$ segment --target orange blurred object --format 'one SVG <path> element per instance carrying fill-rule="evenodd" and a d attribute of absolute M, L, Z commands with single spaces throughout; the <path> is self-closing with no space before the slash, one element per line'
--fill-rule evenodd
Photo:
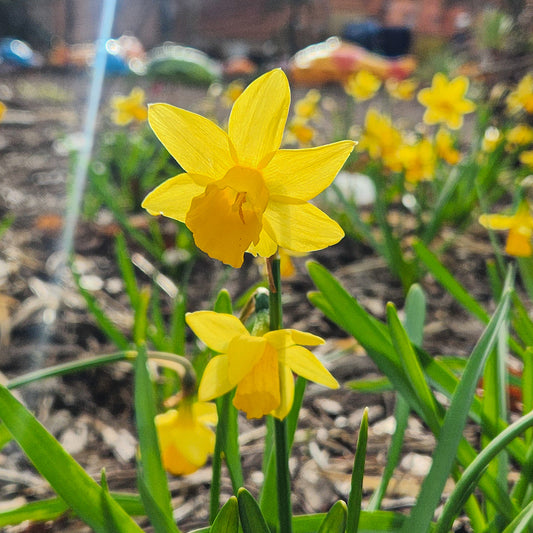
<path fill-rule="evenodd" d="M 330 83 L 340 83 L 344 85 L 351 75 L 361 70 L 367 70 L 383 80 L 391 78 L 402 80 L 412 75 L 417 65 L 416 60 L 411 56 L 404 56 L 394 59 L 390 59 L 374 53 L 354 44 L 343 41 L 336 37 L 332 37 L 323 42 L 311 45 L 296 53 L 289 63 L 289 71 L 292 82 L 296 84 L 315 85 L 322 85 Z"/>

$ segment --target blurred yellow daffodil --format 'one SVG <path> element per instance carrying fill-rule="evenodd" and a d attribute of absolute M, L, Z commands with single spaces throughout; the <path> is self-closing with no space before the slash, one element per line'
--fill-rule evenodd
<path fill-rule="evenodd" d="M 382 83 L 380 79 L 372 73 L 366 70 L 361 70 L 350 76 L 347 81 L 345 87 L 346 92 L 358 101 L 364 101 L 373 98 L 381 86 Z"/>
<path fill-rule="evenodd" d="M 433 179 L 435 171 L 436 155 L 432 143 L 425 138 L 412 145 L 404 144 L 399 147 L 398 152 L 398 158 L 401 162 L 404 168 L 406 181 L 411 184 L 416 184 L 420 181 L 427 181 Z"/>
<path fill-rule="evenodd" d="M 461 154 L 454 146 L 454 139 L 448 130 L 441 128 L 438 131 L 435 137 L 435 148 L 438 156 L 450 165 L 455 165 L 461 160 Z"/>
<path fill-rule="evenodd" d="M 6 106 L 0 100 L 0 121 L 1 121 L 6 110 Z"/>
<path fill-rule="evenodd" d="M 434 75 L 431 87 L 420 90 L 418 94 L 418 99 L 420 103 L 426 107 L 423 119 L 426 124 L 445 124 L 451 129 L 460 129 L 463 123 L 463 115 L 474 111 L 476 106 L 473 102 L 465 98 L 469 85 L 468 77 L 459 76 L 450 81 L 445 74 L 439 72 Z"/>
<path fill-rule="evenodd" d="M 215 434 L 208 426 L 217 424 L 217 413 L 215 404 L 194 401 L 190 398 L 183 398 L 177 408 L 156 416 L 155 423 L 160 445 L 163 467 L 169 472 L 175 475 L 184 475 L 192 473 L 204 465 L 214 450 L 215 442 Z"/>
<path fill-rule="evenodd" d="M 308 119 L 315 118 L 319 113 L 318 105 L 320 101 L 321 97 L 320 92 L 316 89 L 310 89 L 304 97 L 298 100 L 294 105 L 294 114 L 298 117 L 304 119 Z"/>
<path fill-rule="evenodd" d="M 296 141 L 300 147 L 304 147 L 309 146 L 313 140 L 316 132 L 314 128 L 310 125 L 308 120 L 295 116 L 288 124 L 287 128 L 288 132 L 287 141 L 290 142 Z"/>
<path fill-rule="evenodd" d="M 231 107 L 244 90 L 244 85 L 240 80 L 235 80 L 231 82 L 223 93 L 223 101 L 227 107 Z"/>
<path fill-rule="evenodd" d="M 518 112 L 524 110 L 529 114 L 533 113 L 533 74 L 528 72 L 520 81 L 517 86 L 507 97 L 506 102 L 508 110 L 512 113 Z"/>
<path fill-rule="evenodd" d="M 331 388 L 338 388 L 338 383 L 315 356 L 301 345 L 316 346 L 324 343 L 323 339 L 312 334 L 291 329 L 284 329 L 267 332 L 260 336 L 251 335 L 241 321 L 233 315 L 206 311 L 188 313 L 185 320 L 194 332 L 207 346 L 220 354 L 211 359 L 205 369 L 199 388 L 198 395 L 200 400 L 205 401 L 221 396 L 236 387 L 233 403 L 237 409 L 244 411 L 248 418 L 259 418 L 269 413 L 280 419 L 285 418 L 291 409 L 294 397 L 294 383 L 293 372 L 305 378 Z"/>
<path fill-rule="evenodd" d="M 394 127 L 389 116 L 379 113 L 376 109 L 370 108 L 367 113 L 365 119 L 364 129 L 357 148 L 360 151 L 367 151 L 371 158 L 377 160 L 381 160 L 383 164 L 392 170 L 397 171 L 401 170 L 402 166 L 397 156 L 398 148 L 402 142 L 402 136 L 399 130 Z"/>
<path fill-rule="evenodd" d="M 330 185 L 354 146 L 354 141 L 344 141 L 313 148 L 290 150 L 280 149 L 290 103 L 290 91 L 287 78 L 281 70 L 277 69 L 262 76 L 249 85 L 236 101 L 230 115 L 227 133 L 208 119 L 188 111 L 165 104 L 155 104 L 149 107 L 149 123 L 158 137 L 186 172 L 169 179 L 147 195 L 142 205 L 153 215 L 160 214 L 184 222 L 191 231 L 197 246 L 211 256 L 235 267 L 242 266 L 245 251 L 264 257 L 272 256 L 279 246 L 298 252 L 308 252 L 324 248 L 338 242 L 344 234 L 340 226 L 308 201 Z"/>
<path fill-rule="evenodd" d="M 400 80 L 392 78 L 388 78 L 385 83 L 385 87 L 388 93 L 391 97 L 399 100 L 403 100 L 407 101 L 413 98 L 418 87 L 418 81 L 414 80 L 413 78 L 409 78 L 404 80 Z"/>
<path fill-rule="evenodd" d="M 527 124 L 522 123 L 515 126 L 507 132 L 506 137 L 507 142 L 509 148 L 513 148 L 517 146 L 523 146 L 529 144 L 533 141 L 533 128 Z"/>
<path fill-rule="evenodd" d="M 484 214 L 480 216 L 479 221 L 486 228 L 497 230 L 509 230 L 505 250 L 507 254 L 519 257 L 527 257 L 532 255 L 533 251 L 531 240 L 533 233 L 533 220 L 528 202 L 524 200 L 520 204 L 515 214 L 510 216 L 497 214 L 490 215 Z"/>
<path fill-rule="evenodd" d="M 126 125 L 133 121 L 144 122 L 147 118 L 147 109 L 145 103 L 145 92 L 140 88 L 134 87 L 128 96 L 124 96 L 116 95 L 112 97 L 111 103 L 112 109 L 113 107 L 112 119 L 117 125 Z"/>
<path fill-rule="evenodd" d="M 519 156 L 519 161 L 523 164 L 533 169 L 533 150 L 527 150 L 522 152 Z"/>

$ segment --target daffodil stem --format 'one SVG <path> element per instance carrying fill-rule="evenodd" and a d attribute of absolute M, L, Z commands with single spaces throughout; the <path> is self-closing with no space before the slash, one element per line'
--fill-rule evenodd
<path fill-rule="evenodd" d="M 280 420 L 276 418 L 274 421 L 274 428 L 276 463 L 278 505 L 279 533 L 292 533 L 291 489 L 290 474 L 288 464 L 289 455 L 288 450 L 287 427 L 286 420 Z M 270 293 L 269 298 L 270 330 L 277 330 L 283 327 L 281 291 L 280 261 L 278 255 L 267 258 L 267 269 L 269 280 Z"/>

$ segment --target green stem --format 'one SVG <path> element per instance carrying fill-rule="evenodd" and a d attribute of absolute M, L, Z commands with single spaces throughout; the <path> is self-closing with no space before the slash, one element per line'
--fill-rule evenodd
<path fill-rule="evenodd" d="M 279 528 L 280 533 L 292 533 L 292 520 L 290 478 L 290 474 L 288 464 L 289 455 L 288 451 L 287 428 L 286 420 L 280 420 L 276 418 L 274 421 L 277 482 L 277 488 Z M 282 313 L 281 290 L 280 262 L 279 257 L 273 256 L 267 259 L 267 269 L 269 280 L 270 291 L 269 298 L 270 330 L 277 330 L 282 328 L 283 324 Z"/>

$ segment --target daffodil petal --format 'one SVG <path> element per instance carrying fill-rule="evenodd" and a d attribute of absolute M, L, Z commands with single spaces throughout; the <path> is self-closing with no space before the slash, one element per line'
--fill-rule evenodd
<path fill-rule="evenodd" d="M 263 227 L 260 233 L 259 240 L 257 244 L 255 245 L 252 243 L 246 252 L 248 252 L 255 256 L 258 255 L 261 257 L 269 257 L 276 253 L 278 246 L 277 244 L 270 235 L 267 229 L 268 224 L 266 220 L 263 219 Z"/>
<path fill-rule="evenodd" d="M 193 413 L 195 418 L 200 422 L 207 424 L 215 425 L 218 419 L 217 408 L 215 404 L 210 402 L 195 402 L 193 405 Z"/>
<path fill-rule="evenodd" d="M 209 454 L 213 453 L 214 450 L 215 436 L 212 430 L 200 424 L 196 423 L 191 427 L 180 427 L 176 437 L 178 438 L 176 445 L 187 461 L 198 467 L 204 465 Z"/>
<path fill-rule="evenodd" d="M 273 416 L 281 420 L 285 418 L 289 413 L 292 407 L 294 400 L 294 377 L 290 368 L 284 364 L 280 364 L 279 367 L 280 389 L 280 406 L 272 412 Z"/>
<path fill-rule="evenodd" d="M 314 148 L 290 150 L 279 150 L 263 171 L 264 180 L 271 196 L 276 195 L 284 196 L 306 201 L 312 199 L 330 185 L 356 144 L 352 141 L 341 141 L 335 143 Z"/>
<path fill-rule="evenodd" d="M 247 375 L 258 362 L 264 354 L 267 342 L 263 337 L 257 337 L 249 335 L 235 337 L 230 343 L 227 350 L 228 362 L 228 373 L 229 381 L 233 383 L 238 383 Z"/>
<path fill-rule="evenodd" d="M 216 356 L 208 362 L 203 374 L 198 390 L 198 400 L 204 402 L 219 397 L 231 390 L 236 384 L 229 381 L 228 376 L 228 358 L 226 354 Z"/>
<path fill-rule="evenodd" d="M 507 238 L 505 250 L 507 254 L 517 257 L 528 257 L 532 255 L 533 251 L 531 240 L 531 234 L 527 235 L 517 229 L 511 228 Z"/>
<path fill-rule="evenodd" d="M 260 163 L 278 150 L 281 144 L 290 103 L 290 91 L 288 81 L 282 70 L 276 69 L 260 77 L 250 84 L 235 102 L 229 119 L 228 134 L 235 149 L 239 160 L 239 164 L 256 168 L 261 167 Z"/>
<path fill-rule="evenodd" d="M 241 336 L 247 336 L 249 333 L 243 323 L 236 317 L 230 314 L 218 313 L 211 311 L 199 311 L 186 314 L 186 321 L 189 326 L 198 337 L 203 342 L 210 348 L 221 353 L 226 352 L 231 341 L 234 337 Z"/>
<path fill-rule="evenodd" d="M 314 346 L 324 344 L 325 341 L 320 337 L 307 332 L 291 329 L 283 329 L 279 330 L 271 331 L 262 336 L 277 349 L 282 349 L 296 344 L 299 345 L 303 345 Z"/>
<path fill-rule="evenodd" d="M 278 408 L 280 404 L 279 368 L 277 351 L 267 343 L 263 355 L 251 371 L 241 380 L 237 386 L 233 402 L 236 408 L 245 412 L 248 418 L 259 418 Z"/>
<path fill-rule="evenodd" d="M 293 372 L 307 379 L 323 385 L 327 387 L 335 389 L 339 387 L 338 383 L 329 372 L 315 356 L 308 350 L 301 346 L 291 346 L 285 350 L 284 359 L 285 364 L 290 367 Z"/>
<path fill-rule="evenodd" d="M 511 216 L 495 214 L 491 215 L 484 214 L 479 217 L 480 224 L 487 228 L 496 230 L 500 230 L 509 229 L 512 225 L 513 221 L 513 217 Z"/>
<path fill-rule="evenodd" d="M 343 238 L 344 233 L 340 226 L 319 209 L 309 203 L 295 204 L 288 204 L 275 201 L 270 201 L 265 211 L 264 216 L 268 221 L 274 233 L 275 239 L 280 246 L 296 252 L 308 252 L 325 248 L 338 242 Z"/>
<path fill-rule="evenodd" d="M 142 203 L 142 207 L 146 209 L 151 215 L 163 215 L 184 222 L 191 205 L 193 198 L 200 195 L 205 191 L 205 187 L 197 184 L 189 174 L 182 173 L 165 181 L 146 196 Z"/>
<path fill-rule="evenodd" d="M 206 175 L 216 179 L 222 178 L 235 163 L 231 157 L 227 134 L 213 122 L 197 114 L 166 104 L 153 104 L 149 107 L 148 116 L 149 123 L 156 135 L 170 153 L 187 172 Z"/>

